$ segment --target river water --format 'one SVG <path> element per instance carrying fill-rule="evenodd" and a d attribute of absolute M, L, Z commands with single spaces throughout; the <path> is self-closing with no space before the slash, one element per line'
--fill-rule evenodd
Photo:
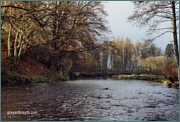
<path fill-rule="evenodd" d="M 149 81 L 137 80 L 123 80 L 101 79 L 95 79 L 93 80 L 79 80 L 62 82 L 50 83 L 35 83 L 26 85 L 8 86 L 2 86 L 1 107 L 1 116 L 3 121 L 12 121 L 19 120 L 27 121 L 31 120 L 36 121 L 57 121 L 55 120 L 62 121 L 122 121 L 179 121 L 179 90 L 177 89 L 164 87 L 162 83 L 157 83 Z M 14 114 L 9 112 L 18 112 L 31 112 L 30 114 L 14 113 Z"/>

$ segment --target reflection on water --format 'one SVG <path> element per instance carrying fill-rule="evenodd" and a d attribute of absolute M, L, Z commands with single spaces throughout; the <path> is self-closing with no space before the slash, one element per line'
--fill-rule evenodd
<path fill-rule="evenodd" d="M 25 121 L 32 120 L 36 121 L 45 120 L 73 121 L 77 120 L 82 121 L 86 120 L 87 121 L 129 121 L 145 121 L 156 120 L 160 121 L 179 120 L 179 90 L 172 88 L 168 88 L 164 86 L 160 83 L 156 83 L 148 81 L 132 80 L 116 80 L 106 79 L 108 80 L 100 79 L 92 80 L 81 80 L 71 81 L 56 83 L 42 83 L 32 84 L 17 86 L 2 86 L 2 99 L 1 105 L 2 109 L 2 120 L 5 121 L 23 120 Z M 35 114 L 29 114 L 25 115 L 21 114 L 11 115 L 6 114 L 10 111 L 29 111 L 38 112 Z"/>

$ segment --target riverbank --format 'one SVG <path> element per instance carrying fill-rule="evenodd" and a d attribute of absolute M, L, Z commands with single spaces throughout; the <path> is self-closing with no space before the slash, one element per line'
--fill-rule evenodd
<path fill-rule="evenodd" d="M 143 74 L 139 75 L 116 75 L 112 76 L 112 78 L 117 79 L 130 79 L 143 80 L 147 80 L 151 81 L 162 82 L 164 80 L 163 76 L 159 75 L 150 75 Z"/>
<path fill-rule="evenodd" d="M 12 60 L 7 58 L 2 61 L 1 74 L 1 84 L 4 85 L 22 84 L 33 83 L 42 83 L 55 82 L 66 81 L 70 78 L 67 76 L 63 76 L 59 71 L 55 71 L 48 69 L 48 66 L 33 58 L 29 55 L 23 55 L 22 59 L 19 62 L 16 66 L 12 65 L 13 64 Z"/>
<path fill-rule="evenodd" d="M 55 82 L 66 81 L 70 78 L 65 76 L 60 75 L 57 73 L 54 74 L 53 77 L 49 77 L 41 75 L 32 76 L 28 76 L 15 73 L 11 74 L 13 73 L 2 73 L 1 80 L 2 85 L 6 85 L 21 84 L 36 83 L 46 83 Z"/>
<path fill-rule="evenodd" d="M 110 77 L 114 79 L 120 79 L 118 80 L 123 79 L 129 79 L 142 80 L 146 80 L 151 81 L 160 82 L 167 86 L 175 88 L 179 88 L 179 81 L 176 81 L 172 82 L 166 79 L 164 76 L 160 75 L 152 75 L 143 74 L 139 75 L 114 75 Z"/>
<path fill-rule="evenodd" d="M 12 60 L 7 58 L 2 60 L 1 74 L 1 84 L 4 85 L 22 84 L 31 83 L 43 83 L 56 82 L 67 81 L 70 77 L 70 79 L 77 78 L 75 79 L 82 78 L 102 77 L 111 77 L 114 79 L 130 79 L 145 80 L 149 80 L 159 82 L 161 82 L 170 87 L 179 88 L 179 81 L 172 82 L 162 76 L 156 75 L 142 75 L 144 74 L 138 75 L 132 75 L 128 74 L 122 75 L 115 75 L 112 73 L 83 73 L 77 72 L 69 74 L 67 73 L 69 72 L 63 73 L 59 71 L 56 71 L 49 69 L 47 65 L 34 58 L 29 55 L 22 55 L 22 57 L 17 66 L 13 66 L 12 64 L 13 64 Z M 67 75 L 62 75 L 65 74 Z"/>
<path fill-rule="evenodd" d="M 64 76 L 59 73 L 60 72 L 50 71 L 46 71 L 44 70 L 38 73 L 40 74 L 37 75 L 29 75 L 31 74 L 30 71 L 28 71 L 29 73 L 27 76 L 26 73 L 18 72 L 2 72 L 1 75 L 1 81 L 2 85 L 7 85 L 20 84 L 37 83 L 43 83 L 58 82 L 65 81 L 69 80 L 69 76 Z M 140 75 L 114 75 L 110 77 L 113 79 L 119 79 L 117 80 L 126 79 L 144 80 L 158 82 L 160 82 L 164 84 L 166 86 L 175 88 L 179 88 L 179 81 L 172 82 L 166 79 L 164 76 L 160 75 L 152 75 L 142 74 Z M 81 76 L 76 74 L 78 79 L 79 77 L 86 78 L 84 77 L 89 78 L 91 77 L 87 77 L 84 75 Z M 101 76 L 102 78 L 102 74 L 98 76 Z M 106 76 L 108 75 L 103 75 Z M 96 74 L 95 76 L 97 76 Z"/>

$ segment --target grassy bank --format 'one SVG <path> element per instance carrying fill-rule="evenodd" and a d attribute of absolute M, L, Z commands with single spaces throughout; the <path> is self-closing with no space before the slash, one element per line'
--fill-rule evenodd
<path fill-rule="evenodd" d="M 58 71 L 50 70 L 46 64 L 44 64 L 36 59 L 35 59 L 28 55 L 23 55 L 21 60 L 19 62 L 17 66 L 11 65 L 13 64 L 13 60 L 8 58 L 6 58 L 0 63 L 2 63 L 1 72 L 1 83 L 2 85 L 13 84 L 17 84 L 34 83 L 41 83 L 56 82 L 65 81 L 69 79 L 69 77 L 68 76 L 64 76 Z"/>
<path fill-rule="evenodd" d="M 151 81 L 160 82 L 167 86 L 175 88 L 179 88 L 179 81 L 176 81 L 172 83 L 172 82 L 164 78 L 164 76 L 158 75 L 150 75 L 143 74 L 139 75 L 115 75 L 111 77 L 114 79 L 131 79 L 142 80 L 146 80 Z"/>
<path fill-rule="evenodd" d="M 17 73 L 2 73 L 1 76 L 1 81 L 2 85 L 7 85 L 20 84 L 35 83 L 43 83 L 56 82 L 65 81 L 69 79 L 69 77 L 66 77 L 58 74 L 54 74 L 53 77 L 49 77 L 41 75 L 31 76 L 22 75 Z"/>
<path fill-rule="evenodd" d="M 143 80 L 147 80 L 151 81 L 162 82 L 164 78 L 162 77 L 164 76 L 156 75 L 115 75 L 113 76 L 112 77 L 112 78 L 117 79 L 130 79 Z"/>

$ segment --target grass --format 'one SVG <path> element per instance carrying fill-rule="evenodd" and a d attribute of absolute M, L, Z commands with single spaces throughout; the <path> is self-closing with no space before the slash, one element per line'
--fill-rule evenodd
<path fill-rule="evenodd" d="M 45 83 L 49 82 L 49 80 L 43 76 L 33 76 L 35 77 L 31 77 L 31 83 Z"/>
<path fill-rule="evenodd" d="M 69 77 L 61 75 L 57 74 L 59 73 L 54 74 L 54 77 L 52 78 L 48 78 L 44 75 L 28 76 L 23 75 L 16 73 L 12 73 L 6 72 L 8 73 L 2 73 L 1 76 L 1 82 L 3 85 L 7 85 L 8 83 L 8 85 L 19 84 L 34 83 L 41 83 L 56 82 L 65 81 L 69 79 Z"/>
<path fill-rule="evenodd" d="M 143 74 L 139 75 L 116 75 L 112 76 L 112 78 L 117 79 L 130 79 L 143 80 L 147 80 L 151 81 L 160 82 L 164 84 L 164 85 L 169 87 L 178 88 L 179 90 L 179 81 L 175 81 L 173 84 L 171 81 L 167 80 L 164 79 L 164 76 L 158 75 L 150 75 Z"/>
<path fill-rule="evenodd" d="M 150 75 L 142 74 L 140 75 L 116 75 L 112 76 L 112 78 L 117 79 L 132 79 L 143 80 L 147 80 L 159 82 L 162 82 L 163 78 L 164 80 L 163 76 L 159 75 Z"/>

